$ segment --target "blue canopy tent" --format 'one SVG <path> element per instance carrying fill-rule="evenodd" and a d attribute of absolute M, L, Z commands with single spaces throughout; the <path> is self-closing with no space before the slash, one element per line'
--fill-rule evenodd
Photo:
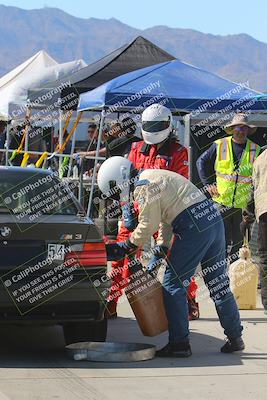
<path fill-rule="evenodd" d="M 105 115 L 110 112 L 131 111 L 135 113 L 139 113 L 150 104 L 159 102 L 171 109 L 173 113 L 189 113 L 193 117 L 201 113 L 228 112 L 237 110 L 244 111 L 264 112 L 267 108 L 267 99 L 263 97 L 261 93 L 251 89 L 245 84 L 239 84 L 223 78 L 215 74 L 177 60 L 173 60 L 140 69 L 115 78 L 93 90 L 82 94 L 79 100 L 77 111 L 94 110 L 102 110 L 102 116 L 100 124 L 97 152 L 99 151 L 101 138 Z M 190 124 L 188 124 L 187 146 L 193 145 L 190 135 Z M 90 210 L 92 202 L 92 192 L 91 190 L 88 210 Z M 93 174 L 93 182 L 95 182 L 96 174 L 96 162 Z"/>
<path fill-rule="evenodd" d="M 114 111 L 127 110 L 139 107 L 144 108 L 148 105 L 159 101 L 159 99 L 165 99 L 164 104 L 174 112 L 179 111 L 190 112 L 195 111 L 204 112 L 223 111 L 226 107 L 228 110 L 247 110 L 262 111 L 267 110 L 267 99 L 262 99 L 261 93 L 253 90 L 244 84 L 239 84 L 223 78 L 215 74 L 177 60 L 173 60 L 141 69 L 125 74 L 110 81 L 89 92 L 81 94 L 77 111 L 108 108 Z"/>

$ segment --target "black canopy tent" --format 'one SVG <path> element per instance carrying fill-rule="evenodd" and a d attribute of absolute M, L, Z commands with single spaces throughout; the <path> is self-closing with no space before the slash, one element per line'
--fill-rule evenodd
<path fill-rule="evenodd" d="M 174 60 L 174 57 L 145 38 L 139 36 L 130 43 L 123 46 L 104 57 L 73 74 L 70 77 L 51 82 L 43 87 L 29 91 L 28 96 L 30 102 L 43 106 L 54 104 L 61 99 L 61 110 L 76 110 L 80 94 L 91 90 L 112 79 L 128 72 L 167 61 Z"/>

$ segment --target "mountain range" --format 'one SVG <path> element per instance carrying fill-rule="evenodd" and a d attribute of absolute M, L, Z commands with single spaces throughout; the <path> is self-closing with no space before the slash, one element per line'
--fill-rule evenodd
<path fill-rule="evenodd" d="M 72 16 L 59 9 L 53 8 L 45 8 L 33 10 L 26 10 L 14 7 L 0 5 L 0 77 L 38 51 L 43 49 L 59 62 L 65 62 L 75 59 L 83 58 L 87 63 L 93 62 L 140 35 L 148 39 L 179 59 L 218 74 L 229 79 L 239 82 L 249 81 L 251 88 L 267 92 L 267 44 L 259 41 L 244 33 L 233 35 L 222 36 L 202 33 L 192 29 L 171 28 L 166 26 L 156 26 L 143 30 L 133 28 L 113 18 L 107 20 L 92 18 L 85 19 Z"/>

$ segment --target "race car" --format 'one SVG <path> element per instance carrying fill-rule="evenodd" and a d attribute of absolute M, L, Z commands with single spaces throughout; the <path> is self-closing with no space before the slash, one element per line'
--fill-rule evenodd
<path fill-rule="evenodd" d="M 91 219 L 87 218 L 84 211 L 73 193 L 75 182 L 67 184 L 58 178 L 57 173 L 34 168 L 0 167 L 0 323 L 43 324 L 59 324 L 63 327 L 66 344 L 81 341 L 106 341 L 107 323 L 104 314 L 110 284 L 107 274 L 107 262 L 106 249 L 100 232 Z"/>

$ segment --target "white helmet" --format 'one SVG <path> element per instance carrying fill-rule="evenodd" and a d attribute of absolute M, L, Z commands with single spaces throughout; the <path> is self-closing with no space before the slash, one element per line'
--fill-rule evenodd
<path fill-rule="evenodd" d="M 157 144 L 162 142 L 167 139 L 170 134 L 172 130 L 172 114 L 170 110 L 166 107 L 160 104 L 153 104 L 145 109 L 142 114 L 142 133 L 145 143 L 150 144 Z"/>
<path fill-rule="evenodd" d="M 107 159 L 100 167 L 98 172 L 97 181 L 99 188 L 103 194 L 107 197 L 114 197 L 114 195 L 119 195 L 121 201 L 129 202 L 130 198 L 130 194 L 132 187 L 134 183 L 133 164 L 127 159 L 123 157 L 119 156 L 115 156 Z"/>

